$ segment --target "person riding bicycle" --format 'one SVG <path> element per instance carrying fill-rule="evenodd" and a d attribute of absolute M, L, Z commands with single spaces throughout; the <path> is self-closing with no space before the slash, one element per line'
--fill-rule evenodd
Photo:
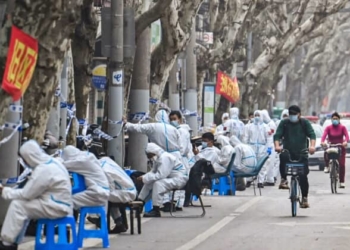
<path fill-rule="evenodd" d="M 279 189 L 289 189 L 287 178 L 286 179 L 285 167 L 289 160 L 289 155 L 291 160 L 295 161 L 300 159 L 300 162 L 305 164 L 304 175 L 299 175 L 299 182 L 302 195 L 302 202 L 300 206 L 302 208 L 309 208 L 308 197 L 309 184 L 307 176 L 309 172 L 308 163 L 308 155 L 302 155 L 301 152 L 304 149 L 308 148 L 308 137 L 310 141 L 309 153 L 314 155 L 315 149 L 316 136 L 313 128 L 311 124 L 308 120 L 300 118 L 301 112 L 300 108 L 295 105 L 289 106 L 289 118 L 281 121 L 274 136 L 275 151 L 282 152 L 280 155 L 280 169 L 281 181 Z M 280 144 L 280 140 L 283 140 L 283 149 L 289 150 L 289 153 L 286 151 L 283 152 L 281 147 Z"/>
<path fill-rule="evenodd" d="M 339 160 L 339 164 L 340 188 L 345 188 L 344 180 L 345 174 L 345 166 L 346 150 L 347 142 L 349 141 L 349 137 L 348 132 L 346 127 L 341 124 L 340 123 L 340 115 L 336 112 L 335 111 L 332 115 L 331 120 L 332 118 L 332 124 L 326 127 L 324 131 L 323 135 L 321 139 L 321 144 L 324 148 L 326 145 L 325 140 L 328 139 L 329 144 L 342 144 L 341 153 Z M 324 173 L 329 173 L 329 162 L 328 155 L 325 151 L 325 153 L 324 157 L 326 165 L 324 169 Z"/>

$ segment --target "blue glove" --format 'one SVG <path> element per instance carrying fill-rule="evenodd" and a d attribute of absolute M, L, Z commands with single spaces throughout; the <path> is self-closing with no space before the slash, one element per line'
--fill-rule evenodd
<path fill-rule="evenodd" d="M 267 150 L 268 155 L 271 155 L 272 151 L 272 147 L 269 147 Z"/>

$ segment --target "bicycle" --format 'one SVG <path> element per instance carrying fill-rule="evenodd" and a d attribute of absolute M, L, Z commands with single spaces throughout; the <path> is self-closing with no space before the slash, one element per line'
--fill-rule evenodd
<path fill-rule="evenodd" d="M 342 144 L 331 144 L 330 143 L 329 148 L 325 149 L 326 152 L 329 160 L 330 174 L 331 186 L 331 190 L 333 194 L 337 193 L 337 183 L 339 179 L 339 158 L 341 154 L 342 146 Z"/>
<path fill-rule="evenodd" d="M 289 161 L 290 162 L 286 163 L 285 169 L 286 173 L 287 176 L 291 176 L 290 187 L 290 195 L 291 205 L 292 215 L 294 218 L 297 214 L 297 204 L 298 202 L 301 206 L 302 199 L 301 201 L 301 192 L 299 184 L 299 177 L 300 175 L 304 175 L 305 168 L 305 164 L 301 162 L 302 158 L 307 157 L 308 153 L 308 149 L 303 149 L 300 153 L 300 155 L 299 160 L 291 160 L 289 152 L 287 149 L 283 149 L 282 152 L 288 152 L 289 156 Z"/>

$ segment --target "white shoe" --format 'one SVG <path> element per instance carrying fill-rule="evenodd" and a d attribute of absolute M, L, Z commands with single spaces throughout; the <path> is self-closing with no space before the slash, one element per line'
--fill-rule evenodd
<path fill-rule="evenodd" d="M 329 167 L 324 167 L 324 173 L 329 173 L 330 172 Z"/>
<path fill-rule="evenodd" d="M 344 183 L 340 183 L 339 186 L 339 188 L 345 188 L 345 184 Z"/>

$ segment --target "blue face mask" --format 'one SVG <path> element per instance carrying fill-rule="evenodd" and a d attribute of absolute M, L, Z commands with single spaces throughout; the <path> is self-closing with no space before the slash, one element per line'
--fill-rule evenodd
<path fill-rule="evenodd" d="M 298 120 L 298 115 L 289 115 L 289 120 L 292 122 L 297 122 Z"/>
<path fill-rule="evenodd" d="M 254 117 L 254 123 L 257 124 L 261 121 L 260 117 Z"/>
<path fill-rule="evenodd" d="M 208 143 L 206 142 L 202 142 L 201 146 L 202 144 L 202 149 L 206 149 L 204 148 L 208 147 Z"/>
<path fill-rule="evenodd" d="M 332 120 L 332 124 L 335 126 L 339 125 L 340 121 L 339 123 L 339 120 Z"/>
<path fill-rule="evenodd" d="M 172 123 L 170 124 L 177 128 L 178 126 L 179 128 L 179 124 L 178 121 L 173 121 L 169 122 Z"/>

